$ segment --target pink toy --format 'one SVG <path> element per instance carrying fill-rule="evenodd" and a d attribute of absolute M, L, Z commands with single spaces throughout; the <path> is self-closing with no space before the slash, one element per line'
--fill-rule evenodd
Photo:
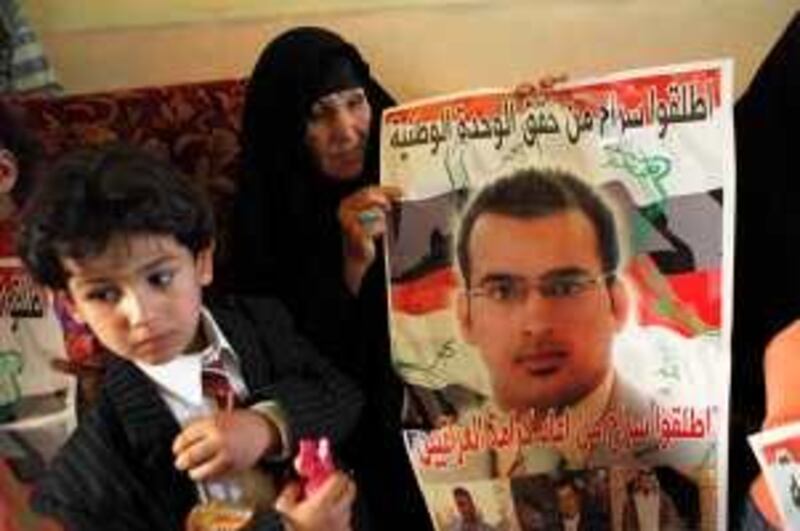
<path fill-rule="evenodd" d="M 327 438 L 323 437 L 317 441 L 310 439 L 301 439 L 299 442 L 299 449 L 293 463 L 296 470 L 302 481 L 304 497 L 307 497 L 321 486 L 328 477 L 334 472 L 335 468 L 329 442 Z"/>

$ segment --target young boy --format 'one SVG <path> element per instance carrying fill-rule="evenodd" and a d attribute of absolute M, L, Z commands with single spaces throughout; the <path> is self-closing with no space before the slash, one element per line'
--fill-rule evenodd
<path fill-rule="evenodd" d="M 116 355 L 107 366 L 103 387 L 93 410 L 85 415 L 34 494 L 34 507 L 76 529 L 183 529 L 188 512 L 200 501 L 219 500 L 252 504 L 269 497 L 263 482 L 253 481 L 270 466 L 292 455 L 299 439 L 328 437 L 334 445 L 342 442 L 357 422 L 362 400 L 358 391 L 296 335 L 284 310 L 274 301 L 228 298 L 208 308 L 201 303 L 201 290 L 211 282 L 214 229 L 211 210 L 204 196 L 184 177 L 165 164 L 130 148 L 114 146 L 72 154 L 41 185 L 24 217 L 17 247 L 26 265 L 38 283 L 65 295 L 73 314 L 88 325 L 103 345 Z M 285 488 L 273 506 L 256 514 L 248 529 L 347 529 L 355 487 L 344 474 L 336 474 L 309 498 L 299 502 L 296 485 Z M 203 372 L 208 365 L 225 378 L 228 389 L 221 401 L 208 396 Z M 235 399 L 249 406 L 231 409 Z"/>

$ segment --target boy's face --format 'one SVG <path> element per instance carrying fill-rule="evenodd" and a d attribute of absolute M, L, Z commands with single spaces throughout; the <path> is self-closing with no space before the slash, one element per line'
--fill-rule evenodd
<path fill-rule="evenodd" d="M 116 237 L 103 252 L 96 256 L 79 260 L 64 259 L 63 264 L 68 274 L 67 290 L 75 316 L 87 324 L 102 343 L 114 353 L 129 360 L 155 364 L 164 363 L 187 351 L 200 349 L 204 343 L 198 327 L 202 287 L 208 285 L 213 277 L 213 245 L 201 251 L 195 256 L 171 236 L 157 235 L 133 235 Z"/>

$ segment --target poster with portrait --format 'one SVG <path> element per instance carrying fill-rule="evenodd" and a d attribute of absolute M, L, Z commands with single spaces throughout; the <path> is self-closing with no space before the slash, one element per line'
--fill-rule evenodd
<path fill-rule="evenodd" d="M 545 91 L 478 90 L 404 104 L 384 111 L 381 138 L 381 182 L 401 188 L 404 194 L 391 214 L 386 240 L 393 364 L 408 386 L 403 415 L 405 443 L 436 528 L 526 530 L 570 526 L 580 529 L 725 528 L 727 401 L 729 382 L 729 308 L 731 279 L 734 167 L 731 62 L 723 60 L 636 70 L 564 83 Z"/>
<path fill-rule="evenodd" d="M 68 348 L 60 320 L 52 300 L 42 288 L 36 285 L 24 268 L 20 259 L 12 254 L 10 233 L 0 228 L 0 459 L 5 460 L 18 479 L 30 481 L 43 472 L 46 464 L 66 440 L 78 422 L 74 408 L 75 382 L 73 377 L 54 368 L 54 362 L 66 361 Z"/>

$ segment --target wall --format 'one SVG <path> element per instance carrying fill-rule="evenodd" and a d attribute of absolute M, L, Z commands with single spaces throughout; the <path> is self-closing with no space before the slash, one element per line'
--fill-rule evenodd
<path fill-rule="evenodd" d="M 324 25 L 343 33 L 361 49 L 385 85 L 402 100 L 447 91 L 490 85 L 511 85 L 547 74 L 566 72 L 575 78 L 633 67 L 727 56 L 736 58 L 736 91 L 740 94 L 763 57 L 796 10 L 796 0 L 674 0 L 667 2 L 652 0 L 474 0 L 470 1 L 398 0 L 296 0 L 292 2 L 271 0 L 23 0 L 23 4 L 41 37 L 62 83 L 69 92 L 95 91 L 127 86 L 153 85 L 247 75 L 264 43 L 279 32 L 297 24 Z"/>

